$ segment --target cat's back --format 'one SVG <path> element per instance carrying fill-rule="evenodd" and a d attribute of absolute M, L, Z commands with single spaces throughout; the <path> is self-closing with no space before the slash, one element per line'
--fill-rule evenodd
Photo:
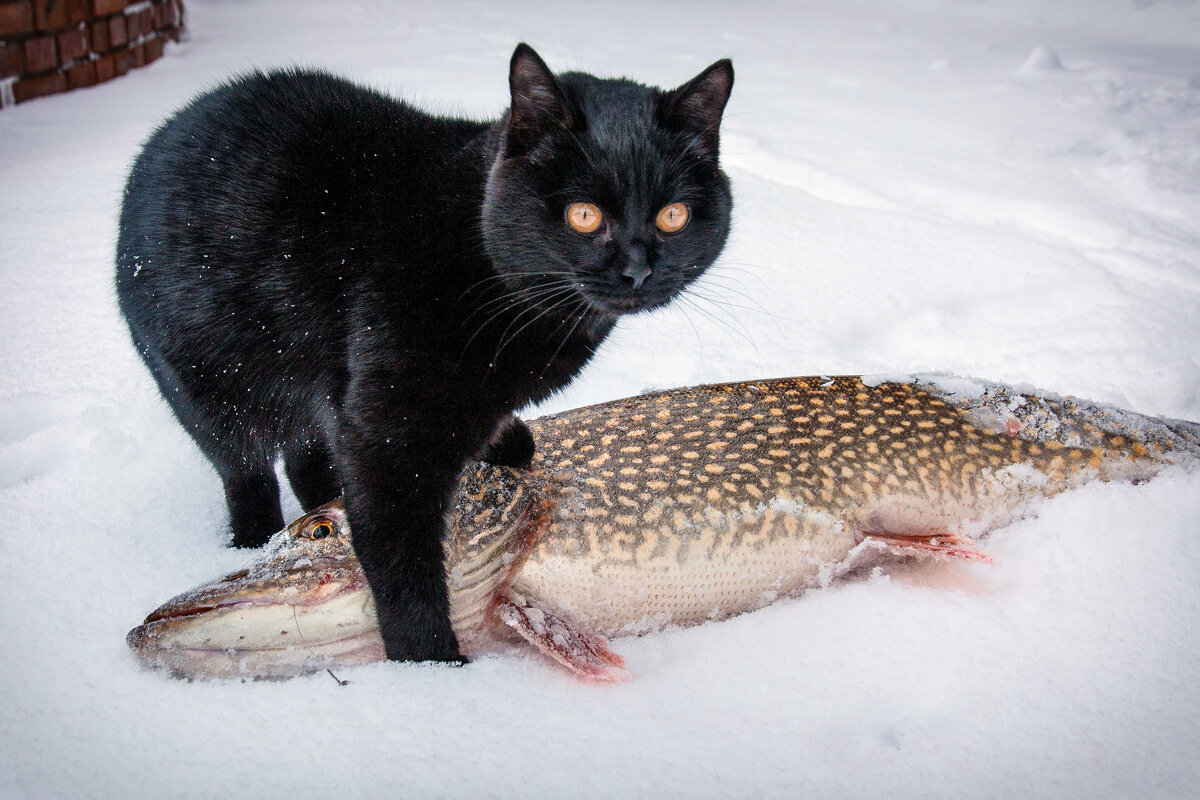
<path fill-rule="evenodd" d="M 294 69 L 282 71 L 246 73 L 193 99 L 163 124 L 146 143 L 145 152 L 225 146 L 246 153 L 258 149 L 285 157 L 290 149 L 307 144 L 313 147 L 380 141 L 431 122 L 432 118 L 399 100 L 333 75 L 319 71 Z"/>
<path fill-rule="evenodd" d="M 145 223 L 175 226 L 178 216 L 161 213 L 164 203 L 218 223 L 263 217 L 263 222 L 280 222 L 269 215 L 304 205 L 313 186 L 348 213 L 370 213 L 372 204 L 355 202 L 372 195 L 375 204 L 386 200 L 391 187 L 404 186 L 410 193 L 436 186 L 438 166 L 448 163 L 486 128 L 484 123 L 429 114 L 395 98 L 322 71 L 294 69 L 243 75 L 195 98 L 160 126 L 150 137 L 132 168 L 126 191 L 121 233 Z"/>
<path fill-rule="evenodd" d="M 223 331 L 226 349 L 280 348 L 264 331 L 283 331 L 290 325 L 289 309 L 305 308 L 338 320 L 344 296 L 360 279 L 372 254 L 403 251 L 395 245 L 414 227 L 395 224 L 415 214 L 445 182 L 446 165 L 486 127 L 479 123 L 432 116 L 395 98 L 319 71 L 290 70 L 244 75 L 193 99 L 151 134 L 130 171 L 120 218 L 116 258 L 116 296 L 139 344 L 183 351 Z"/>
<path fill-rule="evenodd" d="M 199 194 L 196 198 L 210 203 L 224 194 L 233 194 L 243 204 L 252 204 L 276 183 L 319 180 L 339 168 L 361 174 L 355 165 L 365 159 L 419 158 L 434 129 L 440 127 L 437 119 L 391 97 L 327 73 L 307 69 L 245 74 L 193 99 L 158 128 L 147 141 L 132 170 L 126 197 L 135 204 L 142 196 Z M 257 189 L 251 194 L 243 189 L 250 183 Z"/>
<path fill-rule="evenodd" d="M 234 293 L 268 273 L 281 275 L 281 290 L 294 290 L 288 278 L 301 276 L 309 265 L 316 269 L 333 251 L 370 250 L 372 239 L 400 235 L 393 221 L 408 217 L 441 191 L 461 152 L 486 129 L 486 124 L 428 114 L 396 98 L 320 71 L 292 70 L 245 74 L 193 99 L 165 122 L 147 140 L 130 173 L 120 218 L 117 259 L 118 295 L 124 298 L 138 292 L 162 292 L 165 283 L 192 291 L 215 292 L 214 282 Z M 388 240 L 373 249 L 382 250 L 395 243 Z M 197 271 L 218 264 L 219 270 Z M 278 263 L 286 255 L 291 264 Z"/>

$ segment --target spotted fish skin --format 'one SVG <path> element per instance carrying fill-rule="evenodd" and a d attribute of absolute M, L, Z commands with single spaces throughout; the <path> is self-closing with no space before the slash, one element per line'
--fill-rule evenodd
<path fill-rule="evenodd" d="M 845 376 L 792 378 L 701 386 L 654 393 L 547 416 L 530 423 L 538 449 L 530 471 L 480 464 L 465 471 L 448 518 L 447 565 L 452 621 L 465 653 L 475 656 L 502 643 L 510 627 L 573 670 L 592 677 L 620 674 L 620 658 L 608 650 L 604 637 L 691 625 L 744 612 L 835 577 L 864 539 L 904 548 L 910 541 L 944 553 L 966 552 L 935 543 L 979 535 L 1026 512 L 1031 502 L 1092 480 L 1145 479 L 1166 464 L 1200 462 L 1200 424 L 1149 417 L 1085 401 L 951 376 L 918 376 L 887 380 Z M 170 600 L 128 636 L 141 658 L 184 675 L 280 676 L 382 658 L 371 598 L 356 564 L 342 508 L 336 503 L 293 522 L 246 571 Z"/>
<path fill-rule="evenodd" d="M 540 419 L 530 425 L 539 444 L 534 469 L 560 492 L 556 517 L 516 577 L 517 588 L 588 622 L 590 629 L 605 635 L 646 632 L 669 624 L 686 625 L 740 613 L 829 578 L 865 532 L 927 535 L 941 531 L 977 535 L 1022 513 L 1031 499 L 1051 495 L 1091 478 L 1139 477 L 1179 456 L 1200 453 L 1200 428 L 1191 423 L 1155 420 L 1090 403 L 945 376 L 928 376 L 896 382 L 847 376 L 794 378 L 685 388 L 607 403 Z"/>

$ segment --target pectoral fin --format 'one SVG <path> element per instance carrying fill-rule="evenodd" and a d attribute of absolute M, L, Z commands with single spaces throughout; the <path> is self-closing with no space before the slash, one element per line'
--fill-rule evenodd
<path fill-rule="evenodd" d="M 625 681 L 633 677 L 626 669 L 624 658 L 610 649 L 606 640 L 581 628 L 561 612 L 510 587 L 497 597 L 493 609 L 496 616 L 544 653 L 582 677 L 599 681 Z"/>
<path fill-rule="evenodd" d="M 900 533 L 883 530 L 858 530 L 855 541 L 870 539 L 885 543 L 890 547 L 923 551 L 950 557 L 993 563 L 993 558 L 978 550 L 975 543 L 972 539 L 944 531 L 938 531 L 915 533 Z"/>

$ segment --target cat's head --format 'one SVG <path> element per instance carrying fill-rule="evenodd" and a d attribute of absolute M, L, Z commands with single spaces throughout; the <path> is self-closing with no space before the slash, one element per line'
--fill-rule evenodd
<path fill-rule="evenodd" d="M 666 91 L 625 80 L 602 79 L 579 72 L 555 76 L 533 50 L 523 43 L 515 49 L 510 68 L 511 106 L 498 131 L 498 151 L 488 178 L 481 219 L 486 250 L 515 299 L 566 315 L 587 311 L 609 318 L 664 306 L 709 266 L 721 251 L 728 233 L 732 200 L 728 179 L 718 165 L 719 124 L 734 81 L 731 61 L 720 60 L 679 88 Z"/>

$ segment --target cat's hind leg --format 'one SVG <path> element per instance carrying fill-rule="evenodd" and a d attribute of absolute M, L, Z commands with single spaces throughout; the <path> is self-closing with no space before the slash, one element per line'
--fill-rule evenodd
<path fill-rule="evenodd" d="M 305 512 L 336 499 L 343 493 L 331 453 L 325 443 L 314 437 L 284 446 L 284 464 L 289 483 Z"/>
<path fill-rule="evenodd" d="M 232 546 L 240 548 L 255 548 L 265 544 L 272 534 L 282 529 L 284 524 L 280 503 L 279 483 L 274 470 L 275 450 L 253 436 L 254 427 L 240 428 L 214 421 L 202 404 L 193 402 L 186 390 L 165 394 L 189 433 L 216 470 L 223 483 L 232 534 Z"/>
<path fill-rule="evenodd" d="M 162 356 L 157 348 L 144 346 L 135 328 L 133 335 L 135 345 L 147 364 L 164 397 L 185 429 L 216 470 L 223 483 L 230 519 L 233 547 L 251 548 L 263 545 L 272 534 L 283 528 L 278 481 L 273 470 L 274 448 L 266 445 L 253 433 L 256 425 L 243 421 L 239 425 L 214 410 L 226 408 L 219 396 L 198 396 L 197 392 L 202 383 L 189 381 Z"/>
<path fill-rule="evenodd" d="M 279 483 L 274 470 L 275 449 L 253 436 L 254 427 L 234 428 L 225 423 L 223 436 L 214 435 L 211 431 L 222 430 L 205 415 L 191 415 L 186 427 L 215 468 L 223 483 L 232 533 L 232 546 L 240 548 L 256 548 L 266 543 L 270 536 L 284 527 L 280 501 Z"/>
<path fill-rule="evenodd" d="M 236 471 L 229 472 L 220 465 L 216 465 L 223 481 L 230 515 L 230 525 L 233 533 L 232 546 L 240 548 L 253 548 L 261 546 L 276 532 L 284 527 L 279 496 L 279 485 L 272 466 L 268 463 L 249 468 L 244 466 Z"/>

